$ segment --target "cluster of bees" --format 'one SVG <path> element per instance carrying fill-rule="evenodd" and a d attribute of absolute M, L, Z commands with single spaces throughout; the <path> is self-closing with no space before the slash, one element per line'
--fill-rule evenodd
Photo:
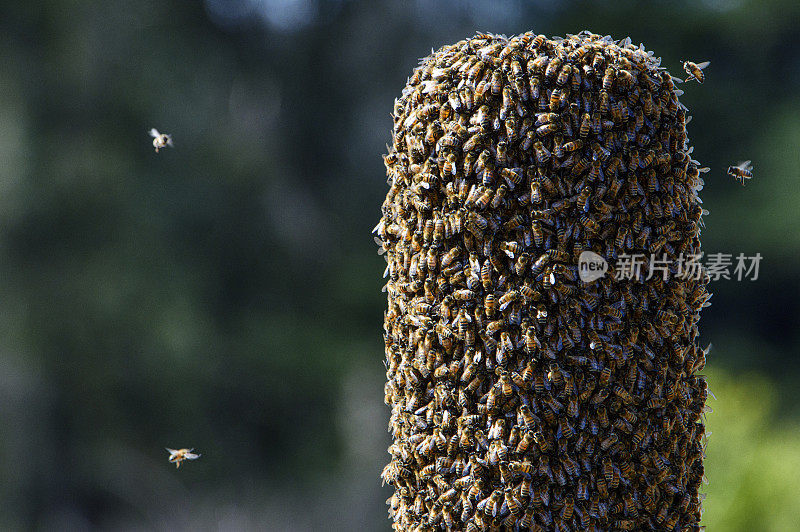
<path fill-rule="evenodd" d="M 708 389 L 702 375 L 706 354 L 698 345 L 698 312 L 708 303 L 707 281 L 659 276 L 617 281 L 612 274 L 587 284 L 577 276 L 578 255 L 588 249 L 612 261 L 622 253 L 677 257 L 700 252 L 702 171 L 687 145 L 686 110 L 679 101 L 675 80 L 644 47 L 585 32 L 553 40 L 531 32 L 511 38 L 484 34 L 446 46 L 420 62 L 394 106 L 393 142 L 385 158 L 389 189 L 375 233 L 386 259 L 388 308 L 384 320 L 387 376 L 384 401 L 390 406 L 391 458 L 381 477 L 395 488 L 388 509 L 396 530 L 699 530 L 705 439 L 703 416 Z"/>

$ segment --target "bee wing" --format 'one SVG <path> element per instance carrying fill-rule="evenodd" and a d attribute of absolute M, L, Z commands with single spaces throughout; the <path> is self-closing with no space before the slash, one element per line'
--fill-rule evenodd
<path fill-rule="evenodd" d="M 166 138 L 166 144 L 171 147 L 174 147 L 173 141 L 171 135 L 167 135 Z"/>
<path fill-rule="evenodd" d="M 374 237 L 375 244 L 376 243 L 379 247 L 379 248 L 377 252 L 378 255 L 382 255 L 386 253 L 386 251 L 383 247 L 383 243 L 381 239 L 378 237 Z"/>
<path fill-rule="evenodd" d="M 696 64 L 696 65 L 699 69 L 703 69 L 709 65 L 710 63 L 710 61 L 703 61 L 705 62 L 697 63 Z"/>
<path fill-rule="evenodd" d="M 153 137 L 157 137 L 160 135 L 157 129 L 153 128 L 150 128 L 152 129 L 148 131 L 149 135 Z"/>
<path fill-rule="evenodd" d="M 201 454 L 193 453 L 189 452 L 185 454 L 185 458 L 193 460 L 198 458 L 202 455 Z"/>
<path fill-rule="evenodd" d="M 752 169 L 752 165 L 750 159 L 746 161 L 740 162 L 738 166 L 737 167 L 745 170 L 749 170 Z"/>
<path fill-rule="evenodd" d="M 165 447 L 166 450 L 172 455 L 176 454 L 177 452 L 176 450 L 168 448 Z"/>

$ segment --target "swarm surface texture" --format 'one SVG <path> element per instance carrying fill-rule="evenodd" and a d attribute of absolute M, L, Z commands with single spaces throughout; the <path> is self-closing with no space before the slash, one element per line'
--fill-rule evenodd
<path fill-rule="evenodd" d="M 685 128 L 687 116 L 672 78 L 652 53 L 629 43 L 585 32 L 553 40 L 531 32 L 511 38 L 484 34 L 446 46 L 421 61 L 394 106 L 393 142 L 385 158 L 390 187 L 376 231 L 386 259 L 388 308 L 385 314 L 386 402 L 390 407 L 391 459 L 381 477 L 395 488 L 388 509 L 396 530 L 699 530 L 700 488 L 703 472 L 705 380 L 697 374 L 705 365 L 705 354 L 698 346 L 698 315 L 708 299 L 707 276 L 680 275 L 681 259 L 700 253 L 701 206 L 697 192 L 703 187 L 697 162 L 692 159 Z M 614 264 L 626 255 L 645 255 L 639 276 L 616 279 L 613 270 L 594 282 L 581 282 L 577 265 L 582 251 L 592 251 Z M 648 276 L 653 262 L 670 266 Z"/>

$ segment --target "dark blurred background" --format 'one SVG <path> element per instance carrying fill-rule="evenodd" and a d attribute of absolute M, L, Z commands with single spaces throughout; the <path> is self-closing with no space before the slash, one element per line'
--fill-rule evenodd
<path fill-rule="evenodd" d="M 800 265 L 800 149 L 800 57 L 796 52 L 800 7 L 792 0 L 707 0 L 700 2 L 533 2 L 337 0 L 53 1 L 3 3 L 0 28 L 0 529 L 50 530 L 388 530 L 384 489 L 378 476 L 386 460 L 388 408 L 383 405 L 382 274 L 384 266 L 370 235 L 387 188 L 381 155 L 390 136 L 390 110 L 420 56 L 479 31 L 512 34 L 532 30 L 552 36 L 591 30 L 647 44 L 677 76 L 681 60 L 711 61 L 704 85 L 686 84 L 682 101 L 695 117 L 689 128 L 696 158 L 711 167 L 702 196 L 709 211 L 703 236 L 705 251 L 763 256 L 758 281 L 717 281 L 701 324 L 703 344 L 713 343 L 707 372 L 712 392 L 704 522 L 713 530 L 793 530 L 800 521 L 800 397 Z M 752 158 L 756 175 L 744 188 L 724 173 L 726 166 Z M 204 456 L 175 470 L 163 447 L 193 447 Z M 153 127 L 173 135 L 175 147 L 155 154 L 146 131 Z"/>

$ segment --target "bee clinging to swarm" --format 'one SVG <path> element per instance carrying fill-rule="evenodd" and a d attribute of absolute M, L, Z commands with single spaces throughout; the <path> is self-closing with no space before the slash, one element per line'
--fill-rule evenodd
<path fill-rule="evenodd" d="M 200 457 L 200 454 L 192 453 L 193 449 L 189 449 L 185 448 L 176 450 L 175 449 L 165 448 L 170 453 L 169 462 L 173 462 L 176 464 L 176 468 L 179 468 L 181 461 L 186 460 L 194 460 Z"/>
<path fill-rule="evenodd" d="M 153 141 L 153 145 L 157 153 L 160 149 L 168 146 L 173 147 L 173 143 L 171 135 L 160 133 L 157 129 L 153 128 L 149 132 L 150 136 L 154 137 Z"/>
<path fill-rule="evenodd" d="M 687 82 L 695 79 L 702 84 L 704 80 L 704 73 L 701 71 L 711 63 L 707 61 L 699 63 L 695 63 L 690 61 L 683 62 L 683 67 L 686 72 L 689 76 L 685 81 Z"/>
<path fill-rule="evenodd" d="M 744 185 L 745 179 L 752 179 L 752 171 L 753 167 L 750 160 L 739 163 L 737 166 L 728 166 L 727 173 L 732 176 L 736 179 L 740 181 Z"/>

